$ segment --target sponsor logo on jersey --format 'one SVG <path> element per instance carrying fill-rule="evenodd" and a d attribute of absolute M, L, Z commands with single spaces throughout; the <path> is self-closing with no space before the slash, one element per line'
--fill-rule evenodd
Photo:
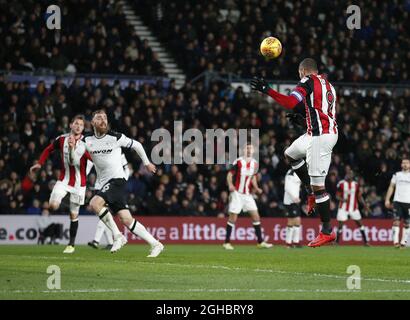
<path fill-rule="evenodd" d="M 107 154 L 111 153 L 113 149 L 104 149 L 102 150 L 95 150 L 90 153 L 94 154 Z"/>

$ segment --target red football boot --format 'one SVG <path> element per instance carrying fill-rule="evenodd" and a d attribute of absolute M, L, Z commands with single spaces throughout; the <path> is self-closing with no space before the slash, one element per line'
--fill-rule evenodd
<path fill-rule="evenodd" d="M 307 245 L 310 247 L 319 247 L 327 243 L 333 242 L 336 238 L 336 234 L 333 232 L 332 231 L 330 235 L 328 235 L 321 232 L 320 232 L 318 236 L 312 241 Z"/>
<path fill-rule="evenodd" d="M 315 198 L 314 194 L 309 194 L 307 200 L 307 215 L 310 215 L 314 213 L 315 211 L 316 201 L 315 203 Z"/>

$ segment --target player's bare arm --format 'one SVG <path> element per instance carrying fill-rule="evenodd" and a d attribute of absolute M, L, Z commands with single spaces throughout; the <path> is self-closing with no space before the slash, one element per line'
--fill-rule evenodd
<path fill-rule="evenodd" d="M 255 193 L 260 194 L 264 193 L 262 192 L 264 191 L 260 188 L 259 188 L 257 180 L 257 176 L 255 174 L 252 178 L 252 186 L 254 191 L 255 189 Z"/>
<path fill-rule="evenodd" d="M 150 173 L 154 174 L 156 173 L 156 169 L 155 165 L 150 162 L 143 147 L 141 143 L 135 140 L 132 140 L 132 144 L 131 149 L 133 149 L 139 156 L 143 162 L 146 168 Z"/>
<path fill-rule="evenodd" d="M 56 141 L 50 143 L 43 151 L 41 154 L 39 159 L 37 163 L 30 168 L 30 173 L 32 174 L 36 173 L 39 169 L 41 169 L 44 164 L 50 155 L 50 154 L 54 152 L 56 148 Z"/>
<path fill-rule="evenodd" d="M 122 135 L 118 142 L 120 146 L 126 148 L 134 150 L 138 155 L 142 161 L 147 170 L 151 173 L 154 174 L 156 173 L 156 169 L 155 165 L 151 163 L 141 143 L 135 140 L 129 138 L 124 135 Z"/>
<path fill-rule="evenodd" d="M 341 202 L 342 200 L 343 202 L 342 194 L 340 190 L 339 189 L 336 193 L 336 199 Z"/>
<path fill-rule="evenodd" d="M 36 164 L 30 167 L 30 173 L 35 173 L 40 169 L 41 169 L 42 166 L 38 163 L 36 163 Z"/>
<path fill-rule="evenodd" d="M 390 183 L 385 199 L 385 207 L 389 209 L 393 208 L 392 207 L 392 205 L 390 201 L 392 195 L 393 195 L 395 187 L 395 184 L 391 183 Z"/>
<path fill-rule="evenodd" d="M 363 193 L 361 188 L 359 188 L 358 195 L 358 199 L 359 203 L 363 206 L 364 212 L 366 216 L 369 214 L 370 210 L 368 203 L 366 202 L 363 196 Z"/>
<path fill-rule="evenodd" d="M 232 172 L 229 171 L 227 175 L 227 182 L 229 191 L 231 192 L 235 191 L 235 188 L 233 184 L 233 179 L 232 181 L 233 176 Z"/>

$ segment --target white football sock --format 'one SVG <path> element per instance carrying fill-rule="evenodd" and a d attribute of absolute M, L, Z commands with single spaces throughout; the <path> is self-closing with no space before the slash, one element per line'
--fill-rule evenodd
<path fill-rule="evenodd" d="M 393 235 L 393 242 L 394 244 L 399 243 L 399 230 L 400 230 L 399 226 L 394 226 L 392 227 Z"/>
<path fill-rule="evenodd" d="M 294 229 L 293 228 L 292 226 L 288 226 L 286 229 L 286 239 L 285 237 L 286 244 L 292 244 L 293 234 Z"/>
<path fill-rule="evenodd" d="M 402 234 L 401 245 L 405 245 L 407 242 L 408 237 L 410 232 L 410 227 L 407 228 L 403 227 L 402 230 Z"/>
<path fill-rule="evenodd" d="M 99 220 L 97 224 L 94 240 L 94 241 L 99 243 L 105 230 L 106 230 L 106 227 L 103 221 L 101 220 Z"/>
<path fill-rule="evenodd" d="M 128 227 L 131 232 L 138 236 L 152 246 L 157 244 L 158 242 L 146 229 L 142 224 L 133 219 L 133 222 Z"/>
<path fill-rule="evenodd" d="M 105 232 L 105 236 L 108 244 L 111 245 L 113 245 L 113 235 L 111 231 L 107 228 L 104 228 Z"/>
<path fill-rule="evenodd" d="M 107 208 L 104 207 L 99 213 L 98 215 L 101 220 L 111 231 L 113 233 L 113 237 L 114 239 L 118 239 L 122 235 L 118 228 L 118 227 L 113 218 L 112 215 Z"/>
<path fill-rule="evenodd" d="M 300 226 L 293 226 L 293 243 L 298 244 L 300 240 Z"/>

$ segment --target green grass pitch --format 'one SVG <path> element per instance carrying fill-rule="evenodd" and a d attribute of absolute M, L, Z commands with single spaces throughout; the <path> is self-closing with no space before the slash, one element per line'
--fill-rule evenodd
<path fill-rule="evenodd" d="M 279 246 L 269 249 L 258 249 L 254 246 L 236 246 L 234 251 L 224 251 L 220 245 L 168 245 L 162 255 L 155 259 L 146 258 L 148 247 L 141 245 L 128 245 L 115 255 L 103 250 L 97 250 L 84 246 L 77 246 L 74 255 L 62 255 L 64 246 L 54 246 L 0 246 L 0 299 L 183 299 L 215 299 L 220 300 L 251 299 L 410 299 L 410 250 L 390 247 L 367 247 L 330 246 L 313 249 L 306 247 L 299 249 L 289 249 Z M 47 289 L 47 267 L 55 264 L 61 269 L 61 290 L 51 290 Z M 349 265 L 358 265 L 361 271 L 361 289 L 349 290 L 347 286 L 347 269 Z"/>

